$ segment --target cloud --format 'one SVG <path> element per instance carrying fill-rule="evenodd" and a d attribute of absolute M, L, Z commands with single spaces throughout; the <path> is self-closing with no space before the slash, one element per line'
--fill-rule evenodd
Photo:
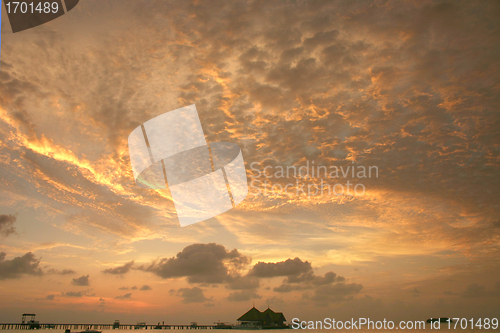
<path fill-rule="evenodd" d="M 413 297 L 419 297 L 422 293 L 421 291 L 416 288 L 414 288 L 411 292 Z"/>
<path fill-rule="evenodd" d="M 337 276 L 334 272 L 331 271 L 324 274 L 324 276 L 319 276 L 315 275 L 313 271 L 311 270 L 298 275 L 288 276 L 284 281 L 284 283 L 301 283 L 303 282 L 310 283 L 317 286 L 326 284 L 330 284 L 336 282 L 344 282 L 345 278 L 341 276 Z"/>
<path fill-rule="evenodd" d="M 267 277 L 290 276 L 296 276 L 301 274 L 306 273 L 312 270 L 311 264 L 307 261 L 304 262 L 297 257 L 293 259 L 288 259 L 284 261 L 275 263 L 271 263 L 259 262 L 255 264 L 248 274 L 259 277 Z"/>
<path fill-rule="evenodd" d="M 138 288 L 137 286 L 133 286 L 131 287 L 121 287 L 117 289 L 119 290 L 137 290 Z"/>
<path fill-rule="evenodd" d="M 253 290 L 241 290 L 243 291 L 238 291 L 228 294 L 230 295 L 226 298 L 230 301 L 248 301 L 252 299 L 261 299 L 262 297 Z"/>
<path fill-rule="evenodd" d="M 303 285 L 295 285 L 287 284 L 283 283 L 282 285 L 273 288 L 273 291 L 283 293 L 292 292 L 290 291 L 299 290 L 308 289 L 308 287 Z"/>
<path fill-rule="evenodd" d="M 6 255 L 4 252 L 0 252 L 0 280 L 18 278 L 24 275 L 28 275 L 39 276 L 43 274 L 42 270 L 39 266 L 40 261 L 36 259 L 34 254 L 30 252 L 25 254 L 21 257 L 16 257 L 10 260 L 5 260 Z"/>
<path fill-rule="evenodd" d="M 353 283 L 349 284 L 342 283 L 338 283 L 333 285 L 324 285 L 317 288 L 314 293 L 310 298 L 319 306 L 326 306 L 332 303 L 342 301 L 347 299 L 359 293 L 363 287 L 361 284 L 357 284 Z M 309 298 L 308 294 L 304 294 L 304 298 Z"/>
<path fill-rule="evenodd" d="M 15 215 L 7 215 L 4 214 L 0 215 L 0 234 L 2 234 L 5 236 L 16 233 L 16 228 L 15 230 L 14 224 L 17 218 Z"/>
<path fill-rule="evenodd" d="M 79 292 L 66 292 L 62 294 L 63 296 L 72 297 L 81 297 L 85 295 L 85 292 L 81 292 L 81 291 Z"/>
<path fill-rule="evenodd" d="M 313 271 L 311 263 L 307 261 L 303 261 L 297 257 L 296 258 L 274 263 L 259 262 L 252 267 L 247 276 L 253 276 L 261 278 L 281 277 L 284 276 L 286 277 L 280 286 L 273 288 L 274 291 L 283 293 L 298 290 L 310 289 L 325 285 L 329 285 L 336 283 L 344 282 L 345 278 L 341 276 L 337 276 L 334 272 L 328 272 L 323 275 L 325 276 L 317 276 Z"/>
<path fill-rule="evenodd" d="M 209 299 L 204 296 L 204 293 L 202 289 L 198 287 L 194 287 L 192 288 L 181 288 L 177 290 L 176 295 L 177 295 L 183 298 L 183 303 L 199 303 L 211 300 L 211 298 Z"/>
<path fill-rule="evenodd" d="M 270 306 L 283 304 L 286 302 L 280 297 L 274 297 L 266 299 L 266 304 L 269 304 Z"/>
<path fill-rule="evenodd" d="M 248 289 L 254 289 L 259 287 L 260 285 L 259 277 L 247 275 L 244 276 L 238 275 L 235 276 L 231 276 L 228 280 L 226 287 L 229 289 L 239 290 Z"/>
<path fill-rule="evenodd" d="M 123 295 L 117 296 L 116 295 L 115 299 L 131 299 L 131 297 L 132 293 L 128 293 Z"/>
<path fill-rule="evenodd" d="M 44 298 L 47 300 L 54 300 L 55 296 L 56 295 L 50 294 L 52 295 L 48 295 Z"/>
<path fill-rule="evenodd" d="M 76 272 L 74 270 L 70 269 L 56 270 L 58 269 L 49 269 L 47 272 L 47 274 L 52 274 L 67 275 L 76 274 Z"/>
<path fill-rule="evenodd" d="M 62 292 L 61 295 L 67 297 L 79 297 L 88 296 L 90 297 L 95 295 L 96 294 L 91 294 L 92 289 L 87 289 L 89 290 L 74 292 L 73 291 L 67 292 Z"/>
<path fill-rule="evenodd" d="M 127 273 L 131 270 L 134 265 L 134 261 L 130 261 L 122 266 L 120 266 L 113 268 L 106 269 L 102 271 L 103 273 L 107 274 L 122 275 Z"/>
<path fill-rule="evenodd" d="M 248 273 L 249 276 L 257 276 L 260 278 L 280 277 L 285 276 L 280 286 L 273 288 L 274 292 L 286 293 L 299 290 L 313 290 L 312 296 L 308 293 L 303 294 L 303 297 L 312 299 L 317 306 L 325 306 L 333 302 L 338 302 L 356 294 L 364 287 L 360 284 L 345 284 L 346 279 L 330 271 L 321 276 L 316 275 L 313 270 L 311 263 L 302 260 L 296 256 L 296 258 L 274 263 L 257 262 Z M 235 300 L 248 300 L 253 296 L 257 295 L 253 290 L 231 294 L 228 299 Z"/>
<path fill-rule="evenodd" d="M 226 250 L 224 246 L 211 243 L 209 244 L 194 244 L 187 246 L 174 257 L 160 259 L 148 265 L 140 265 L 137 269 L 148 272 L 153 272 L 163 278 L 187 277 L 188 283 L 198 283 L 206 285 L 223 283 L 227 289 L 238 291 L 228 293 L 227 300 L 232 301 L 247 301 L 251 299 L 258 299 L 262 297 L 257 291 L 260 286 L 260 280 L 277 277 L 284 277 L 280 286 L 273 288 L 275 292 L 285 293 L 300 290 L 325 290 L 329 296 L 322 301 L 317 295 L 312 299 L 318 303 L 341 299 L 363 286 L 355 284 L 345 284 L 346 279 L 330 271 L 321 276 L 315 274 L 310 262 L 302 260 L 298 257 L 278 262 L 258 262 L 252 266 L 246 275 L 242 275 L 243 268 L 250 262 L 249 258 L 241 254 L 235 249 L 231 251 Z M 183 297 L 185 302 L 200 302 L 206 300 L 202 289 L 196 287 L 192 288 L 171 289 L 170 294 Z M 121 290 L 139 289 L 135 286 L 131 288 L 127 287 L 118 288 Z M 150 286 L 144 285 L 139 290 L 150 290 Z"/>
<path fill-rule="evenodd" d="M 139 290 L 144 291 L 152 290 L 152 289 L 151 287 L 147 285 L 143 285 Z"/>
<path fill-rule="evenodd" d="M 89 275 L 85 275 L 87 276 L 80 276 L 82 277 L 72 279 L 71 285 L 81 286 L 89 286 Z"/>
<path fill-rule="evenodd" d="M 193 244 L 186 247 L 174 257 L 160 259 L 147 266 L 141 266 L 139 269 L 153 273 L 163 278 L 187 277 L 189 283 L 222 283 L 229 280 L 231 272 L 236 272 L 249 263 L 250 259 L 240 253 L 235 249 L 228 252 L 223 245 L 212 243 L 207 244 Z"/>
<path fill-rule="evenodd" d="M 476 284 L 469 284 L 461 295 L 464 298 L 475 298 L 487 296 L 490 294 L 487 291 L 485 286 Z"/>

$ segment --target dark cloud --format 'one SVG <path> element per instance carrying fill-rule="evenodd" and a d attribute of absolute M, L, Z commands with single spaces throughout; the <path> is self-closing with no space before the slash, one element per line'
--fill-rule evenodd
<path fill-rule="evenodd" d="M 326 306 L 332 303 L 342 301 L 348 299 L 357 294 L 362 290 L 363 286 L 359 284 L 351 283 L 353 284 L 338 283 L 331 285 L 324 285 L 316 288 L 313 294 L 310 298 L 312 300 L 319 306 Z M 309 294 L 304 294 L 304 298 L 309 298 Z"/>
<path fill-rule="evenodd" d="M 246 275 L 246 276 L 237 275 L 235 276 L 231 276 L 228 280 L 226 287 L 229 289 L 239 290 L 250 289 L 254 289 L 259 287 L 260 285 L 259 277 Z"/>
<path fill-rule="evenodd" d="M 259 279 L 266 278 L 281 277 L 285 277 L 280 286 L 273 288 L 273 291 L 283 293 L 299 290 L 314 290 L 314 295 L 313 300 L 318 304 L 328 303 L 333 301 L 341 300 L 346 296 L 357 293 L 363 286 L 355 284 L 345 284 L 345 278 L 330 271 L 321 276 L 316 275 L 313 270 L 311 263 L 297 257 L 279 262 L 259 262 L 252 267 L 246 276 L 237 276 L 225 286 L 230 289 L 240 289 L 241 291 L 230 293 L 227 300 L 234 301 L 247 301 L 253 298 L 260 298 L 260 296 L 256 291 L 260 284 Z M 326 292 L 324 299 L 319 296 L 322 292 Z"/>
<path fill-rule="evenodd" d="M 14 224 L 17 218 L 15 215 L 8 215 L 2 214 L 4 215 L 0 215 L 0 234 L 2 234 L 5 236 L 16 233 L 16 228 L 15 230 Z"/>
<path fill-rule="evenodd" d="M 275 263 L 271 263 L 259 262 L 253 266 L 248 274 L 258 277 L 268 277 L 291 276 L 297 276 L 301 274 L 306 273 L 312 270 L 311 264 L 307 261 L 303 261 L 297 257 L 293 259 L 288 259 L 285 261 Z"/>
<path fill-rule="evenodd" d="M 21 257 L 16 257 L 10 260 L 5 260 L 6 255 L 4 252 L 0 252 L 0 280 L 18 278 L 24 275 L 30 275 L 39 276 L 43 274 L 42 270 L 39 266 L 40 260 L 36 259 L 35 255 L 31 252 L 27 253 Z"/>
<path fill-rule="evenodd" d="M 200 303 L 211 300 L 211 298 L 209 299 L 204 296 L 204 293 L 202 289 L 197 287 L 192 287 L 194 288 L 181 288 L 177 290 L 176 295 L 182 297 L 183 299 L 183 303 Z"/>
<path fill-rule="evenodd" d="M 252 267 L 248 274 L 249 277 L 269 278 L 274 277 L 286 277 L 280 286 L 273 288 L 274 291 L 283 293 L 295 290 L 300 290 L 309 289 L 324 285 L 329 285 L 336 283 L 344 282 L 345 278 L 341 276 L 337 276 L 334 272 L 328 272 L 323 275 L 325 276 L 317 276 L 313 271 L 312 265 L 307 261 L 303 261 L 297 257 L 296 258 L 274 263 L 259 262 Z"/>
<path fill-rule="evenodd" d="M 324 277 L 316 276 L 314 277 L 312 281 L 313 284 L 318 285 L 329 284 L 335 282 L 344 282 L 345 278 L 341 276 L 337 276 L 335 273 L 330 271 L 330 272 L 325 273 Z"/>
<path fill-rule="evenodd" d="M 116 295 L 115 299 L 131 299 L 131 297 L 132 293 L 128 293 L 123 295 L 117 296 Z"/>
<path fill-rule="evenodd" d="M 67 275 L 76 274 L 76 272 L 74 270 L 70 269 L 56 270 L 58 269 L 49 269 L 47 272 L 47 274 L 52 274 Z"/>
<path fill-rule="evenodd" d="M 490 294 L 486 289 L 486 287 L 482 285 L 474 284 L 469 284 L 461 295 L 464 298 L 475 298 L 487 296 Z"/>
<path fill-rule="evenodd" d="M 286 302 L 282 299 L 284 298 L 277 297 L 274 297 L 266 299 L 266 304 L 268 304 L 272 307 L 274 305 L 278 305 L 283 304 Z"/>
<path fill-rule="evenodd" d="M 72 297 L 81 297 L 85 295 L 85 292 L 79 291 L 81 292 L 69 292 L 63 293 L 63 296 Z"/>
<path fill-rule="evenodd" d="M 130 261 L 122 266 L 120 266 L 113 268 L 106 269 L 102 271 L 103 273 L 108 274 L 120 275 L 128 273 L 132 268 L 134 265 L 134 261 Z"/>
<path fill-rule="evenodd" d="M 340 34 L 338 30 L 330 30 L 332 31 L 327 31 L 323 32 L 323 31 L 315 33 L 314 36 L 305 39 L 304 42 L 304 46 L 309 47 L 307 48 L 316 47 L 322 45 L 329 45 L 335 42 L 336 37 Z"/>
<path fill-rule="evenodd" d="M 152 290 L 152 289 L 151 287 L 147 285 L 143 285 L 139 290 L 144 291 Z"/>
<path fill-rule="evenodd" d="M 308 289 L 308 287 L 303 285 L 297 284 L 295 285 L 282 283 L 280 286 L 276 287 L 273 288 L 273 291 L 283 293 L 292 292 L 290 291 L 299 290 Z"/>
<path fill-rule="evenodd" d="M 61 295 L 67 297 L 79 297 L 88 296 L 90 297 L 95 295 L 96 294 L 91 294 L 92 289 L 87 289 L 89 290 L 74 292 L 73 291 L 67 292 L 62 292 Z"/>
<path fill-rule="evenodd" d="M 323 275 L 325 276 L 318 276 L 312 271 L 305 272 L 299 275 L 295 275 L 289 276 L 284 280 L 284 283 L 300 283 L 305 282 L 310 283 L 317 286 L 326 284 L 330 284 L 336 282 L 344 282 L 345 278 L 341 276 L 337 276 L 334 272 L 328 272 Z"/>
<path fill-rule="evenodd" d="M 163 278 L 187 277 L 189 283 L 222 283 L 229 280 L 231 272 L 236 272 L 242 268 L 250 262 L 249 258 L 239 253 L 236 249 L 227 252 L 224 246 L 213 243 L 208 244 L 196 244 L 190 245 L 185 248 L 174 257 L 160 259 L 147 266 L 141 266 L 139 269 L 153 273 Z"/>
<path fill-rule="evenodd" d="M 89 286 L 89 275 L 85 275 L 87 276 L 80 276 L 82 277 L 72 279 L 71 285 L 81 286 Z"/>
<path fill-rule="evenodd" d="M 330 271 L 321 276 L 315 274 L 310 262 L 304 261 L 297 257 L 279 262 L 258 262 L 250 269 L 246 275 L 241 275 L 242 268 L 249 263 L 250 259 L 240 253 L 235 249 L 231 251 L 226 250 L 224 246 L 211 243 L 209 244 L 194 244 L 186 247 L 174 257 L 160 259 L 149 265 L 140 265 L 137 269 L 154 273 L 164 278 L 187 277 L 188 283 L 198 283 L 203 286 L 216 285 L 224 282 L 226 288 L 238 291 L 229 293 L 227 299 L 231 301 L 245 301 L 262 298 L 257 291 L 260 286 L 260 280 L 277 277 L 285 277 L 280 286 L 272 289 L 276 292 L 284 293 L 296 290 L 312 290 L 316 291 L 323 287 L 330 295 L 327 300 L 333 300 L 336 296 L 339 300 L 362 285 L 345 284 L 345 278 Z M 171 289 L 169 294 L 184 297 L 186 302 L 200 302 L 206 300 L 202 289 L 196 287 L 192 288 L 184 288 L 177 290 Z M 118 288 L 122 290 L 137 289 L 136 285 L 132 288 L 126 287 Z M 150 290 L 149 286 L 145 285 L 139 290 Z"/>
<path fill-rule="evenodd" d="M 136 286 L 132 286 L 134 287 L 123 287 L 117 288 L 120 290 L 136 290 L 139 288 Z"/>
<path fill-rule="evenodd" d="M 56 295 L 50 294 L 52 295 L 48 295 L 44 298 L 47 300 L 54 300 L 55 296 Z"/>
<path fill-rule="evenodd" d="M 226 298 L 230 301 L 248 301 L 252 299 L 261 299 L 262 297 L 253 290 L 240 290 L 242 291 L 238 291 L 228 294 L 230 295 Z"/>
<path fill-rule="evenodd" d="M 63 269 L 62 271 L 58 272 L 58 274 L 63 275 L 76 274 L 76 271 L 69 269 Z"/>

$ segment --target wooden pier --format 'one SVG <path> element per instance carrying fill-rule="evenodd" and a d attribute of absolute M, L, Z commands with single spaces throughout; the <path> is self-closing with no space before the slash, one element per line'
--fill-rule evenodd
<path fill-rule="evenodd" d="M 137 329 L 154 329 L 158 330 L 171 329 L 215 329 L 217 325 L 161 325 L 141 325 L 139 328 L 137 324 L 118 324 L 120 325 L 112 324 L 61 324 L 41 323 L 37 323 L 37 327 L 29 323 L 0 323 L 0 329 L 4 330 L 13 329 L 19 330 L 38 329 L 51 329 L 64 330 L 68 329 L 73 330 L 81 330 L 92 329 L 99 330 L 122 329 L 130 329 L 128 330 Z"/>

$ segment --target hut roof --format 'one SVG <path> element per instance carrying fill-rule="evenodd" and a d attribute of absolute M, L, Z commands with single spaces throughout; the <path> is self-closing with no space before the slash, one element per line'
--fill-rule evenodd
<path fill-rule="evenodd" d="M 285 317 L 284 317 L 283 313 L 279 312 L 275 312 L 269 308 L 262 313 L 263 314 L 266 316 L 266 320 L 269 320 L 277 322 L 282 322 L 286 321 Z"/>
<path fill-rule="evenodd" d="M 261 312 L 257 309 L 254 307 L 251 308 L 251 309 L 244 314 L 239 318 L 236 320 L 241 321 L 261 321 Z"/>
<path fill-rule="evenodd" d="M 251 308 L 251 309 L 244 314 L 239 318 L 236 320 L 241 321 L 266 321 L 279 322 L 281 323 L 287 320 L 285 318 L 282 312 L 275 312 L 269 308 L 264 311 L 265 312 L 260 312 L 259 310 L 254 307 Z"/>

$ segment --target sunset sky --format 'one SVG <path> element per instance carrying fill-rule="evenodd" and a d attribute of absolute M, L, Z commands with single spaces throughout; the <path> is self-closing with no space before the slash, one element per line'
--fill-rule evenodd
<path fill-rule="evenodd" d="M 500 305 L 500 1 L 259 1 L 82 0 L 71 12 L 43 25 L 13 35 L 4 6 L 2 10 L 0 89 L 0 322 L 20 322 L 22 313 L 34 311 L 41 322 L 137 323 L 212 323 L 218 320 L 232 322 L 253 306 L 281 311 L 287 319 L 357 318 L 422 319 L 433 317 L 495 317 Z M 241 204 L 220 216 L 181 228 L 169 191 L 138 188 L 132 172 L 127 144 L 129 132 L 152 117 L 195 103 L 207 142 L 232 142 L 241 148 L 247 171 L 249 194 Z M 378 173 L 365 178 L 356 177 L 278 177 L 276 169 L 309 165 L 330 168 L 376 167 Z M 364 193 L 315 193 L 263 191 L 265 180 L 277 187 L 344 183 L 363 184 Z"/>

